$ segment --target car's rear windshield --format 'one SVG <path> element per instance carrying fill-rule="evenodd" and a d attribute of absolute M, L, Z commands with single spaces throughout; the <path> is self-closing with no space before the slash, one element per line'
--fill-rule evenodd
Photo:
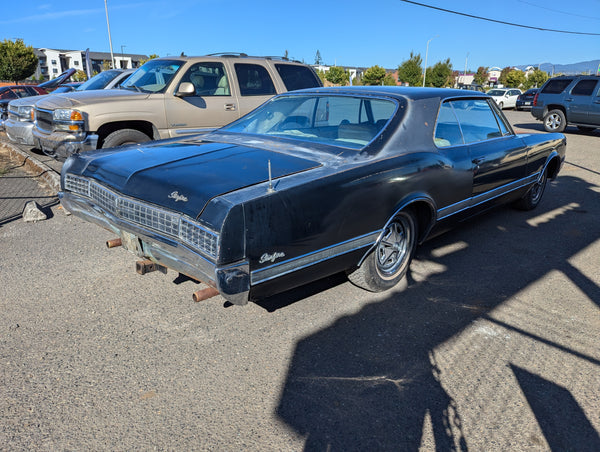
<path fill-rule="evenodd" d="M 372 141 L 382 130 L 395 113 L 397 106 L 395 102 L 388 99 L 334 95 L 285 95 L 277 97 L 235 122 L 219 130 L 225 132 L 244 133 L 286 138 L 357 149 L 362 149 Z"/>
<path fill-rule="evenodd" d="M 541 92 L 549 94 L 561 94 L 564 90 L 573 80 L 571 77 L 567 79 L 557 79 L 548 81 L 546 85 L 543 88 Z"/>

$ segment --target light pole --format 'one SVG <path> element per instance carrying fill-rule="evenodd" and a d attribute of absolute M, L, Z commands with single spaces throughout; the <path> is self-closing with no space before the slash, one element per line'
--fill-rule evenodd
<path fill-rule="evenodd" d="M 428 52 L 429 43 L 434 39 L 440 35 L 436 35 L 427 41 L 426 52 L 424 68 L 423 75 L 423 85 L 421 86 L 425 87 L 426 75 L 427 66 Z"/>
<path fill-rule="evenodd" d="M 111 60 L 112 68 L 115 68 L 115 64 L 113 51 L 111 35 L 110 31 L 110 27 L 108 13 L 107 4 L 107 0 L 104 0 L 107 24 L 108 33 L 110 49 L 111 56 Z"/>
<path fill-rule="evenodd" d="M 126 45 L 121 45 L 121 68 L 123 68 L 124 56 L 124 52 L 123 50 L 125 46 L 126 48 Z M 125 64 L 125 68 L 127 68 L 127 64 Z"/>

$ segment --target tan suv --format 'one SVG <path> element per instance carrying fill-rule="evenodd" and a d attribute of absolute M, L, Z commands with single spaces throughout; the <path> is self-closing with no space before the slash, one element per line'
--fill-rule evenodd
<path fill-rule="evenodd" d="M 35 107 L 34 142 L 47 154 L 61 159 L 78 152 L 205 132 L 227 124 L 252 110 L 276 94 L 293 90 L 321 86 L 321 81 L 310 66 L 280 58 L 268 57 L 249 57 L 243 54 L 218 54 L 199 57 L 167 57 L 150 60 L 130 76 L 120 89 L 69 93 L 40 100 Z"/>

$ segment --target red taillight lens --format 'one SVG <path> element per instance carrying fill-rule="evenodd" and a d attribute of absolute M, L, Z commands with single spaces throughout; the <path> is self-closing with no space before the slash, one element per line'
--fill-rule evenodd
<path fill-rule="evenodd" d="M 535 94 L 533 101 L 533 106 L 537 106 L 537 103 L 539 92 Z"/>

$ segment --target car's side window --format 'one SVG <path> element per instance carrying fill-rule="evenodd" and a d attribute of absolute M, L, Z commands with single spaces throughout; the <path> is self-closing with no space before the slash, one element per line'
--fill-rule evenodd
<path fill-rule="evenodd" d="M 573 88 L 571 92 L 572 95 L 584 96 L 591 96 L 594 91 L 599 80 L 588 79 L 584 79 L 579 81 Z"/>
<path fill-rule="evenodd" d="M 272 80 L 266 68 L 260 65 L 243 63 L 236 63 L 234 66 L 240 89 L 241 96 L 275 95 L 276 91 Z"/>
<path fill-rule="evenodd" d="M 460 125 L 463 135 L 465 143 L 473 143 L 503 136 L 503 132 L 501 130 L 495 115 L 487 101 L 482 99 L 465 99 L 463 100 L 456 100 L 451 102 Z"/>
<path fill-rule="evenodd" d="M 446 147 L 464 144 L 461 130 L 456 116 L 450 102 L 444 102 L 441 106 L 439 112 L 434 137 L 435 144 L 439 147 Z"/>
<path fill-rule="evenodd" d="M 182 78 L 182 82 L 189 82 L 193 84 L 195 88 L 195 96 L 230 96 L 230 87 L 228 78 L 223 64 L 219 62 L 202 62 L 194 64 Z"/>

